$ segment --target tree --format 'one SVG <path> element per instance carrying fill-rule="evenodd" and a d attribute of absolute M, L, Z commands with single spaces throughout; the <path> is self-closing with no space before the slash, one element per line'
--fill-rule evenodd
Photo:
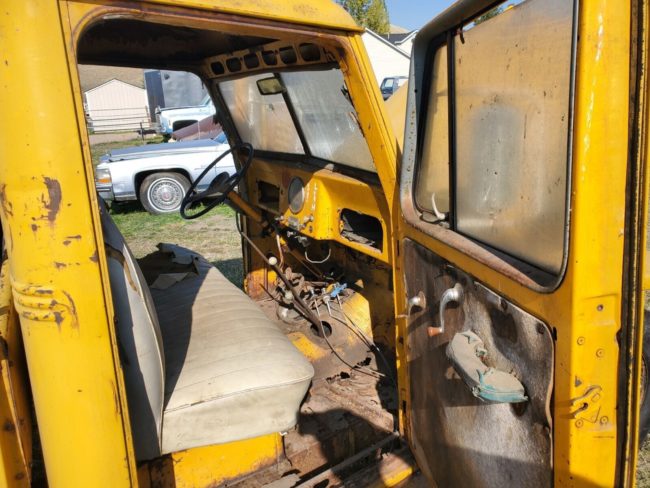
<path fill-rule="evenodd" d="M 366 12 L 366 27 L 380 34 L 388 34 L 390 30 L 390 24 L 387 10 L 383 0 L 371 0 Z"/>
<path fill-rule="evenodd" d="M 390 29 L 389 18 L 384 0 L 338 0 L 338 2 L 353 18 L 358 24 L 374 31 L 380 34 L 388 34 Z"/>

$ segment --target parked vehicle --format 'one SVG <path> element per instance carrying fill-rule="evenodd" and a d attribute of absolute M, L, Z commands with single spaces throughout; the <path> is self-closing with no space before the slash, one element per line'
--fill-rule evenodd
<path fill-rule="evenodd" d="M 225 135 L 222 131 L 215 139 L 204 139 L 181 142 L 154 144 L 113 150 L 102 156 L 95 170 L 95 183 L 100 196 L 106 201 L 126 201 L 139 200 L 147 211 L 154 214 L 177 212 L 188 188 L 211 162 L 230 149 Z M 198 189 L 204 189 L 216 175 L 222 172 L 233 174 L 235 170 L 232 155 L 228 154 L 198 183 Z"/>
<path fill-rule="evenodd" d="M 402 76 L 384 77 L 380 86 L 380 90 L 385 101 L 393 94 L 403 85 L 408 81 L 408 77 Z"/>
<path fill-rule="evenodd" d="M 576 0 L 524 0 L 507 9 L 495 9 L 493 0 L 459 0 L 417 32 L 406 96 L 398 91 L 392 99 L 406 101 L 403 147 L 397 140 L 364 47 L 361 27 L 331 0 L 119 0 L 3 0 L 0 18 L 2 49 L 0 96 L 0 216 L 3 246 L 0 275 L 0 486 L 26 486 L 44 465 L 48 486 L 169 487 L 245 486 L 320 487 L 403 486 L 414 475 L 437 487 L 634 487 L 642 409 L 644 289 L 650 288 L 646 248 L 650 169 L 648 1 Z M 96 195 L 76 64 L 172 67 L 198 73 L 212 94 L 238 170 L 230 177 L 214 178 L 206 190 L 187 190 L 180 214 L 195 219 L 223 201 L 235 208 L 242 245 L 243 281 L 238 288 L 198 253 L 167 242 L 138 260 Z M 219 246 L 221 230 L 207 222 L 182 227 L 198 243 Z"/>
<path fill-rule="evenodd" d="M 215 121 L 215 116 L 209 116 L 197 122 L 173 132 L 172 136 L 172 140 L 177 141 L 187 141 L 199 139 L 212 138 L 220 134 L 223 130 L 222 125 Z"/>
<path fill-rule="evenodd" d="M 166 137 L 170 138 L 173 132 L 193 124 L 207 117 L 216 113 L 215 107 L 209 95 L 204 98 L 200 104 L 196 106 L 182 107 L 160 108 L 156 109 L 156 117 L 159 128 L 159 132 Z"/>

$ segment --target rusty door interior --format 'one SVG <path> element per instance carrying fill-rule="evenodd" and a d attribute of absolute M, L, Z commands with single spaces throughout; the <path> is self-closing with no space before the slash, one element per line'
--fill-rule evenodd
<path fill-rule="evenodd" d="M 395 280 L 405 287 L 396 297 L 398 310 L 402 310 L 410 403 L 406 420 L 414 453 L 425 475 L 439 486 L 552 486 L 554 477 L 554 432 L 552 404 L 558 316 L 545 312 L 552 302 L 562 303 L 562 281 L 567 269 L 575 54 L 577 6 L 573 0 L 528 0 L 502 2 L 470 1 L 458 2 L 422 29 L 415 42 L 411 72 L 400 195 L 402 216 L 398 258 L 401 268 Z M 594 389 L 583 392 L 587 398 L 598 392 Z"/>

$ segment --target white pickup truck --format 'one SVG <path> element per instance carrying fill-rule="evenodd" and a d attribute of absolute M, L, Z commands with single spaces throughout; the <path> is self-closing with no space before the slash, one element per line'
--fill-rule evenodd
<path fill-rule="evenodd" d="M 168 213 L 178 211 L 182 200 L 190 185 L 213 160 L 231 149 L 223 132 L 214 138 L 190 141 L 147 145 L 114 150 L 102 156 L 95 170 L 95 182 L 98 193 L 106 201 L 120 201 L 139 200 L 147 211 L 153 214 Z M 235 169 L 231 154 L 227 154 L 199 183 L 197 190 L 205 189 L 216 175 L 223 172 L 234 173 Z"/>
<path fill-rule="evenodd" d="M 171 137 L 173 132 L 193 124 L 205 118 L 215 114 L 216 110 L 210 96 L 206 95 L 199 105 L 195 106 L 162 108 L 156 109 L 156 116 L 160 133 L 167 138 Z"/>

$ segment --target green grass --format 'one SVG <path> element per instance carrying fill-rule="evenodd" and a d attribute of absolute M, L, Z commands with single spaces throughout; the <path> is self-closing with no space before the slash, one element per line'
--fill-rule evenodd
<path fill-rule="evenodd" d="M 204 216 L 192 221 L 183 220 L 178 213 L 159 215 L 150 215 L 138 202 L 133 203 L 113 204 L 110 211 L 112 218 L 124 236 L 136 258 L 140 258 L 156 250 L 156 245 L 163 242 L 181 245 L 201 254 L 219 269 L 232 282 L 241 287 L 243 282 L 243 274 L 240 235 L 236 232 L 235 211 L 224 205 L 218 206 Z M 93 164 L 97 164 L 101 156 L 114 149 L 162 142 L 162 135 L 144 141 L 139 138 L 123 141 L 93 144 L 91 148 Z"/>
<path fill-rule="evenodd" d="M 131 140 L 101 143 L 91 145 L 91 154 L 93 165 L 96 166 L 99 162 L 99 158 L 108 152 L 114 149 L 144 145 L 151 144 L 155 144 L 163 142 L 162 136 L 157 136 L 153 138 L 149 138 L 144 141 L 140 138 L 131 139 Z"/>
<path fill-rule="evenodd" d="M 241 247 L 241 239 L 236 229 L 235 212 L 225 205 L 218 206 L 203 217 L 189 221 L 182 219 L 178 213 L 159 215 L 150 215 L 137 203 L 113 205 L 110 212 L 113 219 L 123 235 L 136 258 L 140 258 L 156 250 L 156 244 L 164 242 L 183 246 L 199 253 L 219 269 L 231 281 L 241 288 L 243 281 L 243 273 Z"/>

